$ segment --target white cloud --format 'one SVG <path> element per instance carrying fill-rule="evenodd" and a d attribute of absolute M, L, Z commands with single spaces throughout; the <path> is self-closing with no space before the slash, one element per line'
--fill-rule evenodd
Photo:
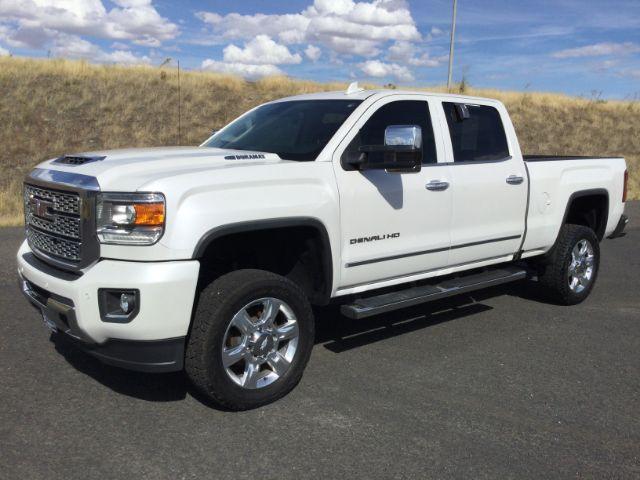
<path fill-rule="evenodd" d="M 97 63 L 113 63 L 129 65 L 140 64 L 147 64 L 151 63 L 151 59 L 146 56 L 139 57 L 128 50 L 115 50 L 111 52 L 106 52 L 96 45 L 77 36 L 73 35 L 59 35 L 55 40 L 51 51 L 54 56 L 88 60 Z"/>
<path fill-rule="evenodd" d="M 248 78 L 256 78 L 273 75 L 284 75 L 277 65 L 286 64 L 297 64 L 303 60 L 299 53 L 292 54 L 286 46 L 278 44 L 266 35 L 258 35 L 253 40 L 246 42 L 243 49 L 233 44 L 223 48 L 223 61 L 207 59 L 200 64 L 202 69 L 239 75 Z"/>
<path fill-rule="evenodd" d="M 373 41 L 361 39 L 352 39 L 334 36 L 325 39 L 323 43 L 336 53 L 350 56 L 353 55 L 371 57 L 379 55 L 382 51 L 378 47 L 378 43 Z"/>
<path fill-rule="evenodd" d="M 392 61 L 404 62 L 408 62 L 414 55 L 417 49 L 413 43 L 407 42 L 396 42 L 388 48 L 387 58 Z"/>
<path fill-rule="evenodd" d="M 615 59 L 610 59 L 604 60 L 594 63 L 592 67 L 594 71 L 601 72 L 609 72 L 612 68 L 617 67 L 620 63 L 620 59 Z"/>
<path fill-rule="evenodd" d="M 126 44 L 121 42 L 113 42 L 115 43 L 111 44 L 111 48 L 115 50 L 127 50 L 131 48 Z"/>
<path fill-rule="evenodd" d="M 196 12 L 196 16 L 204 22 L 212 25 L 216 25 L 222 22 L 223 18 L 221 15 L 211 12 L 200 11 L 202 12 Z M 230 14 L 233 15 L 238 15 L 236 14 Z"/>
<path fill-rule="evenodd" d="M 321 49 L 313 45 L 308 45 L 306 49 L 304 50 L 305 54 L 308 58 L 314 62 L 318 60 L 320 58 L 321 54 Z"/>
<path fill-rule="evenodd" d="M 358 66 L 362 72 L 371 77 L 380 78 L 389 77 L 393 77 L 401 81 L 413 81 L 414 77 L 408 68 L 394 63 L 384 63 L 378 60 L 369 60 L 358 65 Z"/>
<path fill-rule="evenodd" d="M 254 37 L 256 31 L 271 37 L 277 37 L 282 43 L 301 43 L 304 39 L 304 33 L 311 21 L 300 14 L 270 15 L 266 14 L 242 15 L 234 12 L 224 16 L 211 12 L 198 12 L 196 16 L 211 27 L 225 38 L 230 39 L 249 39 Z"/>
<path fill-rule="evenodd" d="M 355 4 L 352 0 L 316 0 L 313 6 L 319 13 L 326 14 L 332 14 L 343 15 L 347 14 L 354 8 Z"/>
<path fill-rule="evenodd" d="M 439 66 L 448 60 L 448 55 L 443 55 L 435 57 L 431 57 L 428 53 L 424 53 L 418 57 L 411 58 L 408 63 L 413 66 L 420 66 L 433 68 Z"/>
<path fill-rule="evenodd" d="M 139 45 L 152 46 L 159 46 L 163 41 L 175 38 L 179 33 L 177 25 L 161 16 L 149 0 L 114 0 L 115 7 L 107 10 L 101 0 L 1 0 L 0 5 L 0 22 L 5 26 L 5 31 L 11 34 L 9 38 L 16 46 L 31 48 L 42 48 L 46 42 L 60 34 L 79 35 L 88 35 L 116 40 L 129 40 Z"/>
<path fill-rule="evenodd" d="M 27 26 L 17 29 L 11 28 L 7 26 L 0 26 L 0 38 L 6 42 L 10 46 L 17 48 L 41 48 L 58 35 L 58 32 L 49 29 L 31 28 Z"/>
<path fill-rule="evenodd" d="M 6 56 L 10 55 L 10 52 L 6 49 L 0 46 L 0 56 Z"/>
<path fill-rule="evenodd" d="M 138 56 L 130 51 L 117 50 L 112 52 L 103 52 L 98 58 L 99 63 L 114 63 L 122 65 L 128 65 L 151 64 L 151 59 L 147 56 Z"/>
<path fill-rule="evenodd" d="M 223 38 L 232 39 L 250 39 L 258 31 L 287 44 L 315 43 L 323 45 L 339 54 L 348 55 L 374 56 L 380 54 L 380 46 L 389 41 L 419 41 L 421 36 L 412 17 L 407 4 L 404 0 L 373 0 L 369 2 L 355 2 L 351 0 L 315 0 L 313 4 L 301 12 L 281 15 L 268 15 L 264 14 L 244 15 L 233 13 L 224 16 L 211 12 L 198 12 L 197 16 L 211 27 L 214 32 Z"/>
<path fill-rule="evenodd" d="M 298 12 L 271 15 L 260 13 L 253 15 L 234 13 L 224 15 L 214 12 L 199 12 L 195 15 L 209 27 L 206 39 L 198 39 L 199 44 L 218 44 L 222 41 L 237 40 L 247 40 L 245 46 L 228 45 L 224 50 L 223 60 L 207 60 L 203 68 L 254 76 L 280 73 L 278 65 L 302 62 L 300 54 L 290 51 L 287 46 L 296 45 L 309 60 L 316 62 L 324 52 L 330 62 L 337 65 L 353 57 L 368 60 L 357 65 L 365 74 L 376 77 L 392 77 L 405 81 L 413 80 L 410 67 L 432 67 L 440 64 L 441 57 L 431 57 L 415 45 L 422 40 L 406 0 L 313 0 L 312 4 Z M 387 55 L 388 64 L 377 58 L 391 45 L 395 45 L 395 51 Z M 441 30 L 433 28 L 427 38 L 443 34 Z M 254 68 L 261 65 L 273 67 L 266 69 Z M 259 37 L 265 37 L 258 42 L 255 32 L 260 32 Z M 250 69 L 241 65 L 255 67 Z"/>
<path fill-rule="evenodd" d="M 317 17 L 309 24 L 308 35 L 319 38 L 334 37 L 353 39 L 362 39 L 379 42 L 383 42 L 389 40 L 418 40 L 420 37 L 416 27 L 413 25 L 402 24 L 392 25 L 375 25 L 371 24 L 354 22 L 348 18 L 334 17 Z"/>
<path fill-rule="evenodd" d="M 618 56 L 627 55 L 640 52 L 640 45 L 630 42 L 620 43 L 604 42 L 576 48 L 562 50 L 552 54 L 553 57 L 562 59 L 567 58 L 572 58 L 598 56 Z"/>
<path fill-rule="evenodd" d="M 278 44 L 266 35 L 258 35 L 252 40 L 246 43 L 244 48 L 237 47 L 236 45 L 229 45 L 223 49 L 223 57 L 225 62 L 246 64 L 261 65 L 269 64 L 273 65 L 282 64 L 295 64 L 299 63 L 303 60 L 299 54 L 292 54 L 286 46 Z"/>
<path fill-rule="evenodd" d="M 201 69 L 223 73 L 228 73 L 238 75 L 252 79 L 266 76 L 281 75 L 284 73 L 275 65 L 257 65 L 238 63 L 229 63 L 208 59 L 202 62 Z"/>
<path fill-rule="evenodd" d="M 447 55 L 432 57 L 427 53 L 423 53 L 418 56 L 419 51 L 415 44 L 408 42 L 395 42 L 389 49 L 386 57 L 389 61 L 408 64 L 412 66 L 421 67 L 436 67 L 440 65 L 449 58 Z"/>

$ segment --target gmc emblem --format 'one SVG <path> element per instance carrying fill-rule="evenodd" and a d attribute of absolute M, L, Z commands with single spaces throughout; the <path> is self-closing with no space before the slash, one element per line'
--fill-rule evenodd
<path fill-rule="evenodd" d="M 54 207 L 53 202 L 37 198 L 31 195 L 29 199 L 30 209 L 33 214 L 38 217 L 43 218 L 50 221 L 54 221 L 54 215 L 49 211 Z"/>

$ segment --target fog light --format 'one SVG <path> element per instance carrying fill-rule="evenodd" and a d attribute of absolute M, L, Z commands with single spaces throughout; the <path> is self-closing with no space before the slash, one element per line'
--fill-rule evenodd
<path fill-rule="evenodd" d="M 99 289 L 98 293 L 100 314 L 102 321 L 113 323 L 127 323 L 133 320 L 139 311 L 140 301 L 140 295 L 138 290 L 110 289 Z"/>
<path fill-rule="evenodd" d="M 131 294 L 127 293 L 122 293 L 120 297 L 120 309 L 125 313 L 129 313 L 135 306 L 135 296 Z"/>

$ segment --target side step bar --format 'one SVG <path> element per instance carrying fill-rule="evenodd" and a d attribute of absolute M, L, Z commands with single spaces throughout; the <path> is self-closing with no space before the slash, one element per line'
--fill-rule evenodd
<path fill-rule="evenodd" d="M 413 287 L 404 290 L 358 299 L 352 303 L 341 306 L 341 313 L 347 317 L 354 319 L 360 319 L 448 297 L 519 280 L 526 278 L 527 274 L 525 269 L 515 266 L 505 266 L 446 280 L 436 285 L 428 285 Z"/>

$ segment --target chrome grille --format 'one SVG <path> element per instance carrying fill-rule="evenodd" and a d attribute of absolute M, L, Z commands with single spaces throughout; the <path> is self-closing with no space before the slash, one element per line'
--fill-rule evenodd
<path fill-rule="evenodd" d="M 43 233 L 31 228 L 27 228 L 26 236 L 32 249 L 38 250 L 47 254 L 52 255 L 73 261 L 81 261 L 80 250 L 81 246 L 80 242 L 71 241 Z"/>
<path fill-rule="evenodd" d="M 63 213 L 76 214 L 80 214 L 80 198 L 78 194 L 62 192 L 38 187 L 30 185 L 25 185 L 25 202 L 28 197 L 32 196 L 53 202 L 53 210 Z"/>
<path fill-rule="evenodd" d="M 80 240 L 80 219 L 78 218 L 63 216 L 54 216 L 53 222 L 36 216 L 31 213 L 27 213 L 27 223 L 41 230 L 71 238 Z"/>
<path fill-rule="evenodd" d="M 82 233 L 80 213 L 82 201 L 79 194 L 71 192 L 63 192 L 51 189 L 25 184 L 24 189 L 24 200 L 26 235 L 30 246 L 36 253 L 40 252 L 48 256 L 54 256 L 66 261 L 77 262 L 82 261 Z"/>

